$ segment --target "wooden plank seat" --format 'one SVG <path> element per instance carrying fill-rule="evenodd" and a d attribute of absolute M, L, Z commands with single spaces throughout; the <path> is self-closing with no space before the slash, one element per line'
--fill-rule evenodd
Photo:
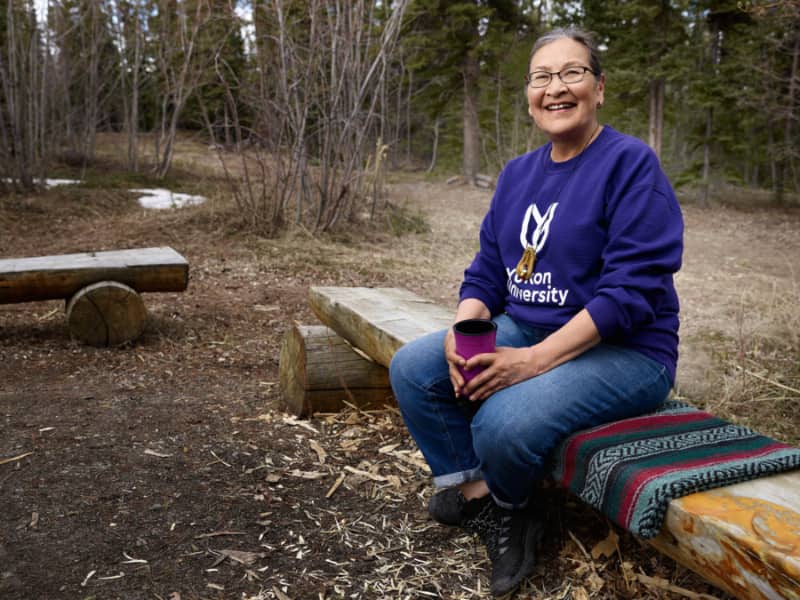
<path fill-rule="evenodd" d="M 800 471 L 792 471 L 676 498 L 670 501 L 660 533 L 647 541 L 666 555 L 696 572 L 715 585 L 738 598 L 760 600 L 800 597 Z M 321 322 L 380 364 L 387 367 L 396 349 L 414 338 L 450 325 L 452 312 L 405 290 L 393 288 L 359 288 L 315 287 L 310 290 L 309 304 Z"/>
<path fill-rule="evenodd" d="M 0 259 L 0 304 L 61 299 L 66 299 L 67 324 L 73 336 L 89 344 L 97 346 L 113 346 L 136 339 L 144 330 L 147 313 L 140 292 L 181 292 L 188 286 L 188 263 L 184 257 L 170 247 L 145 248 L 22 258 Z"/>

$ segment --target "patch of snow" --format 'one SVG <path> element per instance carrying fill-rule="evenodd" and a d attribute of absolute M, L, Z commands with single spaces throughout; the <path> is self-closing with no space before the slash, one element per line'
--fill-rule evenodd
<path fill-rule="evenodd" d="M 56 186 L 78 184 L 82 183 L 82 180 L 60 179 L 44 179 L 44 187 L 48 189 Z M 7 183 L 11 183 L 13 180 L 10 178 L 6 178 L 3 180 Z M 42 180 L 36 180 L 37 185 L 42 185 Z"/>
<path fill-rule="evenodd" d="M 61 179 L 45 179 L 45 187 L 49 189 L 49 188 L 57 186 L 79 184 L 83 182 L 81 180 Z"/>
<path fill-rule="evenodd" d="M 198 195 L 191 195 L 183 193 L 174 193 L 169 190 L 160 188 L 155 188 L 151 189 L 132 189 L 131 192 L 146 194 L 138 198 L 139 203 L 143 208 L 154 209 L 169 209 L 200 204 L 205 202 L 206 198 Z"/>

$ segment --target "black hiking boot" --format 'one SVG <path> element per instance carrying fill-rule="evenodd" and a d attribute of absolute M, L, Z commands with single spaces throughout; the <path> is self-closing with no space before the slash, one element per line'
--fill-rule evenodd
<path fill-rule="evenodd" d="M 460 490 L 456 487 L 451 487 L 436 493 L 431 497 L 428 506 L 428 511 L 431 517 L 436 521 L 441 524 L 449 526 L 459 526 L 463 519 L 462 512 L 463 508 L 467 501 Z"/>
<path fill-rule="evenodd" d="M 437 522 L 444 525 L 465 527 L 465 522 L 479 513 L 485 504 L 493 504 L 489 495 L 482 498 L 467 500 L 457 487 L 451 487 L 438 492 L 431 497 L 428 507 L 429 514 Z M 476 533 L 473 529 L 470 533 Z"/>
<path fill-rule="evenodd" d="M 491 591 L 494 596 L 502 596 L 516 589 L 535 568 L 539 547 L 543 534 L 543 523 L 533 513 L 530 507 L 524 509 L 510 510 L 502 508 L 491 501 L 485 503 L 474 516 L 467 518 L 462 526 L 466 529 L 477 533 L 485 545 L 492 564 L 491 580 Z"/>

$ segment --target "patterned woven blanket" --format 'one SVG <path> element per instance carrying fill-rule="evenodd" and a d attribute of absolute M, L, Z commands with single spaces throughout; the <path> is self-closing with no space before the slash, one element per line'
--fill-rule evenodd
<path fill-rule="evenodd" d="M 682 496 L 782 472 L 800 467 L 800 450 L 758 434 L 750 429 L 732 424 L 683 403 L 669 400 L 656 412 L 579 432 L 567 439 L 557 450 L 553 475 L 558 484 L 567 488 L 624 528 L 643 538 L 649 538 L 659 534 L 670 500 Z"/>

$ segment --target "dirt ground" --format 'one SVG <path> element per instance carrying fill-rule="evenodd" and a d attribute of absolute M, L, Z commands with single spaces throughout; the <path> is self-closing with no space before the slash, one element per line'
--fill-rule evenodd
<path fill-rule="evenodd" d="M 483 549 L 470 538 L 432 523 L 424 510 L 430 491 L 427 470 L 394 409 L 321 415 L 300 421 L 283 412 L 277 380 L 280 340 L 292 322 L 316 323 L 305 302 L 310 285 L 402 286 L 447 305 L 454 305 L 460 274 L 477 247 L 476 232 L 491 192 L 406 179 L 389 186 L 391 202 L 425 213 L 432 231 L 398 237 L 377 231 L 342 241 L 316 240 L 299 232 L 272 241 L 224 230 L 213 200 L 204 206 L 168 211 L 144 211 L 125 191 L 57 188 L 41 196 L 0 199 L 0 258 L 165 245 L 180 251 L 190 262 L 190 284 L 186 293 L 145 295 L 151 319 L 143 336 L 129 347 L 96 350 L 69 339 L 61 301 L 0 305 L 0 597 L 7 599 L 166 599 L 488 598 L 487 561 Z M 677 279 L 684 309 L 678 394 L 711 405 L 715 397 L 713 340 L 747 338 L 748 332 L 786 324 L 766 322 L 761 308 L 798 295 L 797 267 L 800 254 L 800 212 L 704 208 L 686 205 L 686 265 Z M 605 519 L 556 492 L 542 564 L 517 597 L 537 599 L 725 597 L 695 576 L 621 532 L 615 553 L 592 559 L 589 552 L 610 533 Z M 796 415 L 786 429 L 797 432 Z"/>

